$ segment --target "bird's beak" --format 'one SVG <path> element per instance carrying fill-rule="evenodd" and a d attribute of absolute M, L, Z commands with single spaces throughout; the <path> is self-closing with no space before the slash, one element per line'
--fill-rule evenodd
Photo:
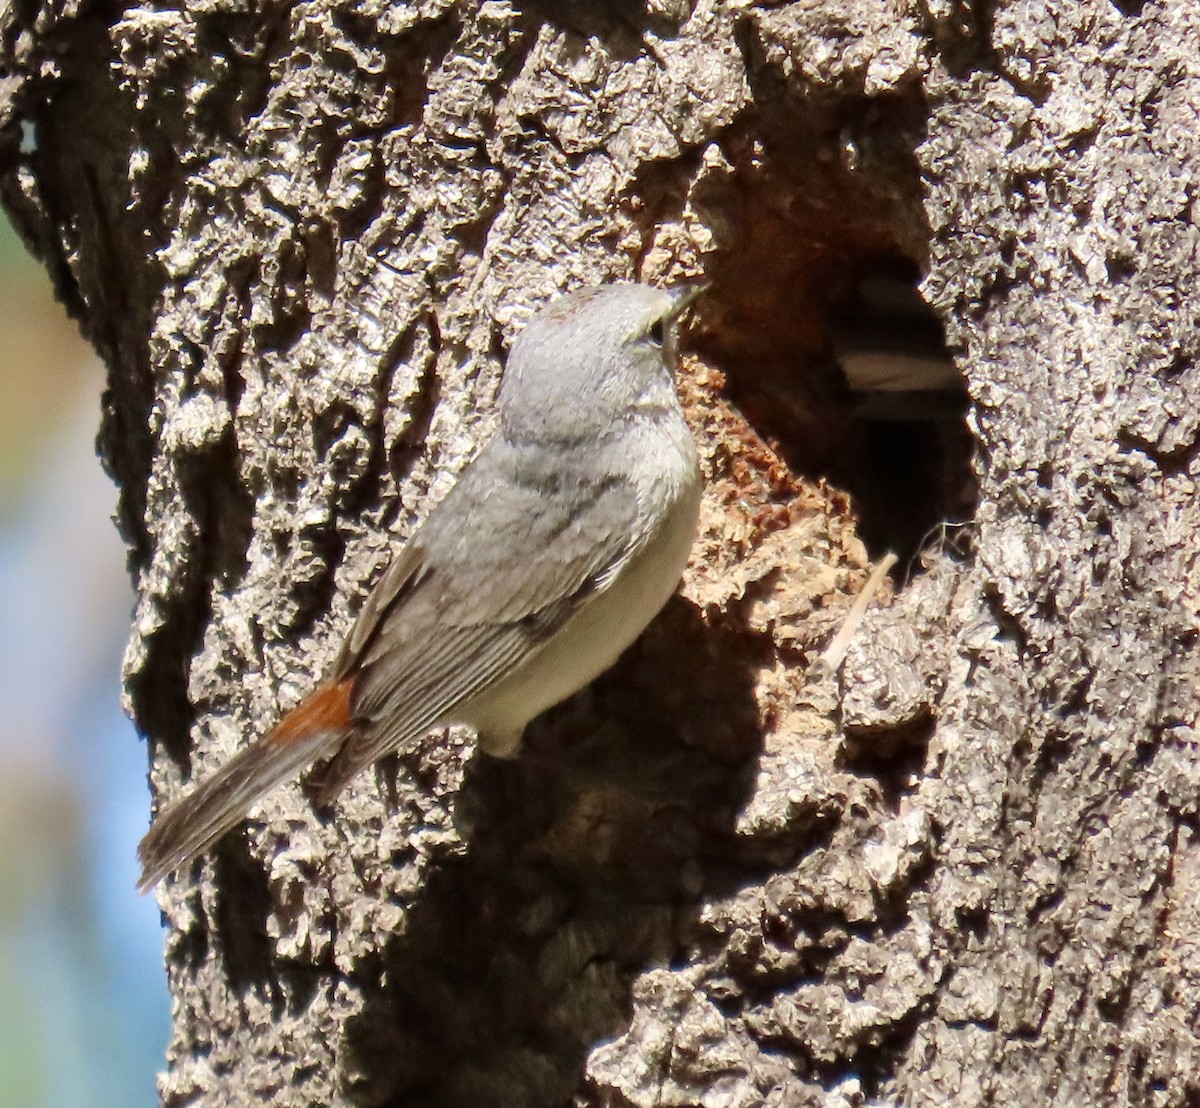
<path fill-rule="evenodd" d="M 667 291 L 673 302 L 668 317 L 671 322 L 678 319 L 682 312 L 711 287 L 711 281 L 689 282 Z"/>
<path fill-rule="evenodd" d="M 673 375 L 677 372 L 679 363 L 678 352 L 679 336 L 677 322 L 682 313 L 699 297 L 710 288 L 711 282 L 704 281 L 683 284 L 667 291 L 673 302 L 665 318 L 666 330 L 664 357 L 667 366 Z"/>

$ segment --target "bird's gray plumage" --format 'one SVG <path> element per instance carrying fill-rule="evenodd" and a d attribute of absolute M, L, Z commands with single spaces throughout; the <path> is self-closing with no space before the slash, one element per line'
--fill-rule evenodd
<path fill-rule="evenodd" d="M 499 427 L 375 585 L 324 684 L 270 733 L 161 816 L 140 846 L 144 888 L 204 849 L 243 816 L 248 805 L 313 758 L 329 758 L 311 781 L 319 800 L 329 801 L 357 771 L 442 724 L 465 723 L 477 728 L 483 749 L 502 756 L 513 751 L 527 720 L 605 670 L 662 606 L 678 583 L 696 528 L 700 481 L 694 450 L 663 349 L 671 322 L 697 290 L 663 291 L 635 284 L 616 284 L 571 293 L 535 314 L 514 344 L 499 393 Z"/>
<path fill-rule="evenodd" d="M 653 324 L 667 321 L 679 297 L 645 286 L 618 284 L 572 293 L 537 314 L 517 339 L 500 389 L 500 426 L 380 583 L 338 660 L 337 675 L 359 675 L 353 713 L 360 725 L 317 778 L 317 799 L 330 800 L 351 777 L 387 752 L 438 724 L 456 719 L 471 722 L 470 698 L 544 648 L 580 607 L 618 578 L 622 566 L 653 540 L 660 518 L 638 500 L 648 463 L 639 439 L 665 420 L 680 429 L 684 420 Z M 695 454 L 685 433 L 665 438 L 660 448 Z"/>
<path fill-rule="evenodd" d="M 637 532 L 637 494 L 630 482 L 616 475 L 593 480 L 584 474 L 538 463 L 539 447 L 513 447 L 500 435 L 492 439 L 407 548 L 381 585 L 381 605 L 359 617 L 358 634 L 338 660 L 338 675 L 358 674 L 354 713 L 361 729 L 345 743 L 321 780 L 319 796 L 327 800 L 350 777 L 411 736 L 423 734 L 469 697 L 545 645 L 579 605 L 608 583 L 646 538 Z M 496 528 L 496 519 L 512 522 Z"/>

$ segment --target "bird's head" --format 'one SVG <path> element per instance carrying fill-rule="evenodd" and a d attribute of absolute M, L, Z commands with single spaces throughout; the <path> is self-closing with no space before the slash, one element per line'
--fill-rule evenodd
<path fill-rule="evenodd" d="M 692 284 L 664 290 L 633 283 L 615 283 L 571 292 L 537 311 L 513 344 L 499 395 L 502 433 L 511 442 L 558 442 L 564 445 L 596 438 L 640 408 L 675 396 L 671 373 L 675 362 L 676 322 L 680 314 L 707 286 Z"/>

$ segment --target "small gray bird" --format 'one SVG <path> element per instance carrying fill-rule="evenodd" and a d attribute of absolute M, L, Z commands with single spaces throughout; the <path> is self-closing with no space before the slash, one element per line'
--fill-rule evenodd
<path fill-rule="evenodd" d="M 686 286 L 670 291 L 622 283 L 572 292 L 536 313 L 514 343 L 499 393 L 500 425 L 375 585 L 325 681 L 270 731 L 159 816 L 139 846 L 142 892 L 213 845 L 265 794 L 318 759 L 328 759 L 311 782 L 319 804 L 328 802 L 362 769 L 438 727 L 463 723 L 477 730 L 481 749 L 500 758 L 514 755 L 529 720 L 573 693 L 610 666 L 664 605 L 678 585 L 696 533 L 701 482 L 696 453 L 673 383 L 674 322 L 703 286 Z"/>

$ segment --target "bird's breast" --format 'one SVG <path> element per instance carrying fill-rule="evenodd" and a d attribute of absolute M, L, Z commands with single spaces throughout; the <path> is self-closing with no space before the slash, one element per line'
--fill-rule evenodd
<path fill-rule="evenodd" d="M 677 588 L 695 538 L 699 511 L 701 478 L 693 443 L 680 415 L 676 426 L 657 425 L 627 443 L 619 473 L 638 491 L 640 532 L 636 551 L 607 586 L 582 606 L 539 652 L 465 708 L 463 719 L 479 731 L 481 747 L 493 755 L 504 756 L 514 753 L 525 725 L 540 712 L 573 694 L 612 665 L 667 602 Z M 615 454 L 610 459 L 613 470 L 619 465 Z"/>

